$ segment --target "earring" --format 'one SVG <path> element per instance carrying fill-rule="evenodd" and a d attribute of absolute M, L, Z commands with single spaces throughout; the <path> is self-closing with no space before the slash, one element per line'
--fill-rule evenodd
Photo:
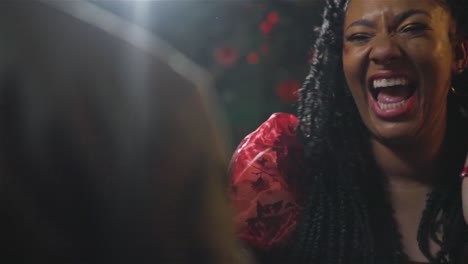
<path fill-rule="evenodd" d="M 466 67 L 460 67 L 457 71 L 457 73 L 454 77 L 453 75 L 451 91 L 455 96 L 460 97 L 464 97 L 468 96 L 468 72 Z"/>
<path fill-rule="evenodd" d="M 457 75 L 453 76 L 452 81 L 452 85 L 450 89 L 450 91 L 453 96 L 458 107 L 458 109 L 461 114 L 464 118 L 468 118 L 468 73 L 467 68 L 464 68 L 460 67 Z"/>
<path fill-rule="evenodd" d="M 460 174 L 460 177 L 463 178 L 468 177 L 468 166 L 464 168 Z"/>
<path fill-rule="evenodd" d="M 460 91 L 463 89 L 457 89 L 452 86 L 450 90 L 451 90 L 452 94 L 458 97 L 468 97 L 468 90 L 467 92 L 465 88 L 465 91 Z"/>

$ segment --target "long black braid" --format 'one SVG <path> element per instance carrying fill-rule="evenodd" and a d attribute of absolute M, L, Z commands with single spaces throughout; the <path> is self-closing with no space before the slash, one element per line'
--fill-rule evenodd
<path fill-rule="evenodd" d="M 368 133 L 361 120 L 351 95 L 345 84 L 342 63 L 342 29 L 347 0 L 326 0 L 322 16 L 323 22 L 317 33 L 313 47 L 315 56 L 311 63 L 311 69 L 300 92 L 298 115 L 300 120 L 298 133 L 305 146 L 305 155 L 308 166 L 305 179 L 304 190 L 308 195 L 305 204 L 304 216 L 296 233 L 296 241 L 290 249 L 294 263 L 378 263 L 407 263 L 407 257 L 403 252 L 398 229 L 388 196 L 385 179 L 381 175 L 371 154 L 367 139 Z M 451 176 L 429 195 L 420 225 L 417 238 L 422 252 L 432 263 L 452 263 L 459 257 L 468 238 L 467 227 L 463 219 L 461 207 L 460 180 L 456 176 L 468 147 L 466 143 L 462 144 L 447 140 L 446 144 L 457 147 L 452 149 L 447 160 L 447 172 Z M 460 128 L 460 122 L 466 124 L 466 118 L 461 117 L 456 107 L 449 107 L 448 138 L 463 139 L 468 131 L 467 126 Z M 466 22 L 460 21 L 468 16 L 455 6 L 458 0 L 448 0 L 447 3 L 461 30 L 467 30 Z M 435 241 L 442 249 L 434 256 L 430 251 L 429 240 Z M 439 231 L 443 232 L 443 237 L 439 238 Z M 453 100 L 449 100 L 449 105 L 454 105 Z"/>

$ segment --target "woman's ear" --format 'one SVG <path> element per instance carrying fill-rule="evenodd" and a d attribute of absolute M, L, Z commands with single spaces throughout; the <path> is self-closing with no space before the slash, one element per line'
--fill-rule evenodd
<path fill-rule="evenodd" d="M 455 57 L 454 62 L 452 67 L 452 71 L 454 75 L 457 75 L 463 72 L 468 66 L 468 39 L 461 40 L 455 47 L 454 53 Z"/>

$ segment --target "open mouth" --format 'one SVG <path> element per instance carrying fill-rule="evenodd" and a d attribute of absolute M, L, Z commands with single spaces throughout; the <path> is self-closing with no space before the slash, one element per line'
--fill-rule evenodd
<path fill-rule="evenodd" d="M 371 80 L 369 87 L 370 93 L 380 109 L 385 110 L 397 109 L 405 105 L 411 97 L 415 94 L 416 90 L 416 85 L 410 82 L 408 78 L 404 77 L 397 77 L 393 78 L 380 78 Z"/>

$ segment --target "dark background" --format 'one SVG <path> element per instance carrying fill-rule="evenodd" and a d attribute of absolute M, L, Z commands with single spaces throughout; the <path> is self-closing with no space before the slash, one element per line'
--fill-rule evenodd
<path fill-rule="evenodd" d="M 145 27 L 183 53 L 210 73 L 214 77 L 216 95 L 227 117 L 232 134 L 233 145 L 237 144 L 246 135 L 257 127 L 274 112 L 284 112 L 295 113 L 295 102 L 297 91 L 308 71 L 308 62 L 311 57 L 310 47 L 315 26 L 319 23 L 320 13 L 320 1 L 308 0 L 290 1 L 260 0 L 223 0 L 219 1 L 209 0 L 120 1 L 116 0 L 91 1 L 121 16 Z"/>

